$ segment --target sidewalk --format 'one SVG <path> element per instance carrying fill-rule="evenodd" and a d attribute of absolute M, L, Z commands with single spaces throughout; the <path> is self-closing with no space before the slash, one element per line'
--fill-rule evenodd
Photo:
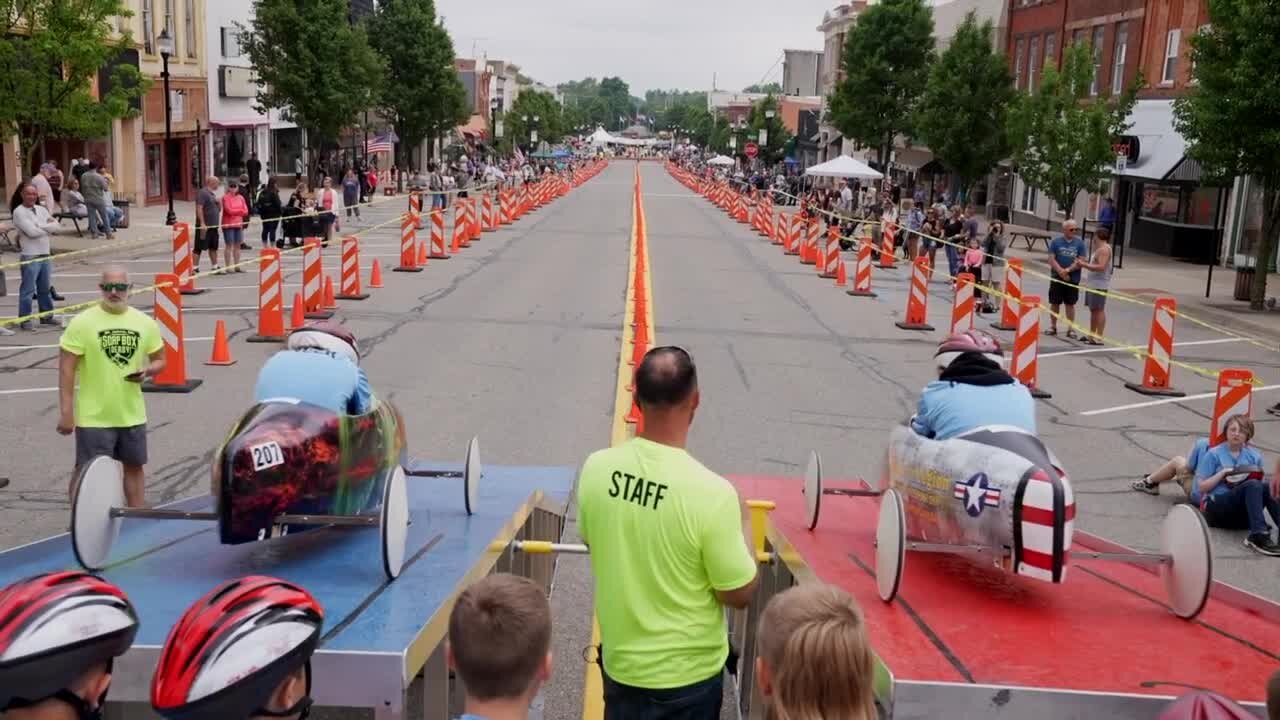
<path fill-rule="evenodd" d="M 1235 268 L 1214 267 L 1211 297 L 1205 298 L 1205 288 L 1209 267 L 1129 248 L 1124 251 L 1123 266 L 1115 269 L 1111 285 L 1114 290 L 1149 301 L 1161 296 L 1173 297 L 1177 301 L 1179 310 L 1188 315 L 1235 332 L 1275 341 L 1280 345 L 1280 310 L 1252 311 L 1247 301 L 1234 300 Z M 1028 252 L 1020 241 L 1009 246 L 1005 255 L 1023 259 L 1025 267 L 1048 274 L 1047 252 L 1037 243 L 1035 250 Z M 1280 274 L 1270 274 L 1268 281 L 1268 294 L 1280 294 Z M 1042 279 L 1029 278 L 1033 285 Z"/>

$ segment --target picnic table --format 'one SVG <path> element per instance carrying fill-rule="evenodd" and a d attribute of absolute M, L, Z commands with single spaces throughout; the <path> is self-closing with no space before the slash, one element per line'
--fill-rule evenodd
<path fill-rule="evenodd" d="M 1028 251 L 1034 250 L 1034 246 L 1037 241 L 1041 241 L 1046 251 L 1048 250 L 1048 244 L 1054 235 L 1041 231 L 1026 229 L 1009 229 L 1010 242 L 1016 242 L 1019 238 L 1023 240 Z"/>

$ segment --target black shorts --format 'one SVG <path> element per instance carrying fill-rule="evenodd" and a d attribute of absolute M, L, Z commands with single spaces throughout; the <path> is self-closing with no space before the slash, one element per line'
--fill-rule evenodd
<path fill-rule="evenodd" d="M 75 427 L 76 463 L 77 467 L 85 465 L 96 456 L 103 455 L 113 458 L 126 466 L 143 467 L 147 461 L 147 439 L 146 424 L 121 428 Z"/>
<path fill-rule="evenodd" d="M 197 235 L 195 252 L 211 251 L 217 251 L 219 243 L 219 230 L 216 228 L 207 228 L 198 232 Z"/>
<path fill-rule="evenodd" d="M 1057 279 L 1051 279 L 1048 295 L 1048 301 L 1051 306 L 1058 305 L 1064 305 L 1073 306 L 1077 304 L 1079 299 L 1079 288 L 1074 285 L 1069 285 Z"/>

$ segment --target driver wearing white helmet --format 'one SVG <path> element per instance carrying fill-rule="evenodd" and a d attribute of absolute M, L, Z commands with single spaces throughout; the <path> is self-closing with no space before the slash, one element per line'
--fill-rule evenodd
<path fill-rule="evenodd" d="M 1028 390 L 1005 371 L 1002 349 L 996 338 L 980 330 L 971 330 L 945 338 L 934 355 L 940 378 L 928 384 L 923 390 L 916 415 L 910 421 L 912 429 L 920 435 L 939 440 L 951 438 L 979 427 L 998 425 L 1017 427 L 1032 433 L 1036 432 L 1035 404 Z"/>
<path fill-rule="evenodd" d="M 289 334 L 286 350 L 271 356 L 260 371 L 255 389 L 255 403 L 274 399 L 289 398 L 326 408 L 340 414 L 359 415 L 369 412 L 373 405 L 372 390 L 366 374 L 360 366 L 360 356 L 355 337 L 345 325 L 328 321 L 308 323 Z"/>

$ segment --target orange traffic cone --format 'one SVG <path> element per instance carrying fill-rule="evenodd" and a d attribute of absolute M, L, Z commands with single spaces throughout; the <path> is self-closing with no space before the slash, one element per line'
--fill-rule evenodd
<path fill-rule="evenodd" d="M 847 273 L 846 266 L 842 258 L 838 260 L 838 264 L 836 276 L 836 286 L 843 287 L 847 285 Z"/>
<path fill-rule="evenodd" d="M 306 324 L 305 311 L 305 305 L 302 293 L 298 291 L 295 295 L 292 307 L 290 329 L 297 329 L 302 327 Z"/>
<path fill-rule="evenodd" d="M 382 271 L 379 259 L 374 259 L 371 272 L 369 287 L 374 288 L 383 288 L 382 277 Z"/>
<path fill-rule="evenodd" d="M 427 265 L 428 261 L 427 242 L 418 244 L 417 258 L 417 266 L 423 266 Z"/>
<path fill-rule="evenodd" d="M 226 366 L 235 364 L 236 360 L 231 357 L 224 320 L 220 319 L 216 323 L 214 340 L 212 352 L 210 359 L 204 363 L 207 365 Z"/>
<path fill-rule="evenodd" d="M 323 285 L 323 296 L 322 305 L 324 310 L 334 310 L 338 308 L 335 297 L 332 279 L 331 275 L 325 275 Z"/>

